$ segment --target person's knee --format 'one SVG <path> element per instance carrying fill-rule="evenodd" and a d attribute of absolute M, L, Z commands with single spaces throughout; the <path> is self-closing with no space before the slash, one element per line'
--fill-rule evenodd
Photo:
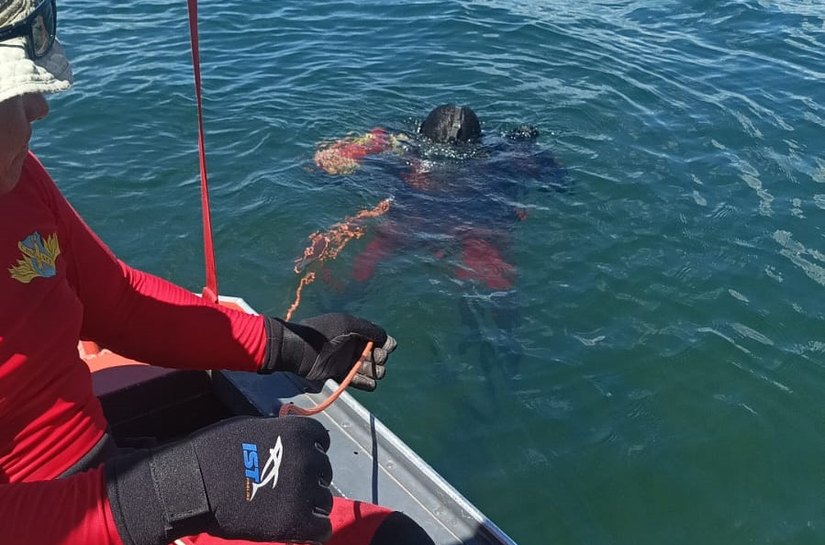
<path fill-rule="evenodd" d="M 395 511 L 386 516 L 376 531 L 369 545 L 434 545 L 434 541 L 420 525 L 407 515 L 401 512 Z"/>

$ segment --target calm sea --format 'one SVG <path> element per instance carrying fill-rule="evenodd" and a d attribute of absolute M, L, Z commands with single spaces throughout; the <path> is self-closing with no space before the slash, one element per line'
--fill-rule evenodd
<path fill-rule="evenodd" d="M 565 164 L 570 185 L 565 192 L 530 190 L 519 204 L 529 216 L 509 229 L 518 278 L 514 293 L 489 293 L 456 274 L 461 256 L 414 245 L 387 256 L 367 282 L 352 282 L 352 265 L 383 220 L 377 220 L 326 269 L 332 280 L 308 287 L 299 318 L 337 309 L 371 317 L 401 341 L 380 391 L 357 397 L 521 545 L 825 543 L 825 106 L 825 3 L 815 0 L 652 1 L 391 1 L 203 0 L 200 5 L 206 127 L 221 292 L 242 296 L 260 311 L 283 315 L 298 280 L 290 267 L 312 233 L 379 201 L 396 181 L 378 158 L 350 177 L 330 178 L 312 167 L 317 142 L 380 125 L 408 129 L 442 101 L 469 104 L 478 112 L 488 133 L 526 121 L 542 131 L 537 143 Z M 198 291 L 203 284 L 195 115 L 185 1 L 158 0 L 121 2 L 59 1 L 61 34 L 75 67 L 76 87 L 52 100 L 52 116 L 37 126 L 33 147 L 87 221 L 125 261 Z M 503 310 L 510 324 L 501 330 L 495 318 Z"/>

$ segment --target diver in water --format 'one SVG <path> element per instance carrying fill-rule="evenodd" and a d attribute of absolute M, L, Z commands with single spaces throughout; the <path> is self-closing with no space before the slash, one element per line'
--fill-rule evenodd
<path fill-rule="evenodd" d="M 479 118 L 470 107 L 445 104 L 432 109 L 413 135 L 403 131 L 393 133 L 384 128 L 375 128 L 365 134 L 348 136 L 330 143 L 320 145 L 314 156 L 314 163 L 327 174 L 336 175 L 350 174 L 356 171 L 366 156 L 387 153 L 394 153 L 408 158 L 424 160 L 428 157 L 467 159 L 489 157 L 496 151 L 527 151 L 525 143 L 533 144 L 539 136 L 539 131 L 531 125 L 524 124 L 501 131 L 498 141 L 488 142 L 490 137 L 482 134 Z M 537 153 L 528 153 L 519 158 L 522 167 L 535 167 L 543 166 L 551 184 L 557 185 L 559 181 L 559 165 L 549 152 L 541 151 Z"/>
<path fill-rule="evenodd" d="M 475 332 L 467 342 L 468 346 L 481 341 L 483 324 L 490 315 L 501 340 L 494 351 L 482 351 L 482 358 L 494 358 L 503 363 L 510 377 L 517 376 L 520 350 L 513 336 L 518 320 L 514 286 L 517 274 L 511 250 L 511 232 L 514 226 L 527 219 L 526 199 L 531 190 L 564 190 L 565 170 L 548 150 L 541 148 L 536 142 L 540 131 L 526 124 L 489 134 L 483 133 L 478 115 L 468 106 L 445 104 L 433 109 L 412 133 L 376 128 L 365 134 L 352 136 L 320 146 L 315 155 L 315 165 L 330 175 L 354 174 L 371 155 L 383 172 L 390 171 L 392 179 L 405 181 L 392 187 L 392 206 L 364 250 L 356 256 L 352 278 L 358 282 L 367 281 L 384 260 L 401 251 L 417 251 L 425 259 L 434 259 L 452 270 L 451 276 L 467 287 L 474 296 L 465 297 L 461 309 L 463 320 Z M 298 265 L 299 269 L 311 262 L 311 257 Z"/>
<path fill-rule="evenodd" d="M 349 136 L 318 148 L 314 164 L 330 175 L 353 174 L 368 156 L 392 154 L 403 160 L 384 163 L 406 183 L 393 188 L 393 203 L 385 225 L 356 261 L 354 278 L 359 281 L 368 280 L 379 262 L 414 233 L 444 235 L 461 243 L 465 266 L 456 273 L 459 278 L 478 280 L 490 290 L 506 290 L 512 287 L 516 268 L 505 258 L 509 231 L 514 224 L 528 218 L 524 200 L 530 190 L 565 190 L 565 170 L 551 153 L 535 144 L 540 132 L 535 127 L 524 124 L 501 132 L 497 136 L 483 135 L 478 115 L 468 106 L 445 104 L 433 109 L 419 126 L 416 133 L 392 132 L 378 127 L 363 135 Z"/>

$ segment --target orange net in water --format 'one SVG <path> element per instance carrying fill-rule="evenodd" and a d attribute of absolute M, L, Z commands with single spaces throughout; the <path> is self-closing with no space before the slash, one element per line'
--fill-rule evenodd
<path fill-rule="evenodd" d="M 346 218 L 326 231 L 313 233 L 308 236 L 310 243 L 305 249 L 302 256 L 296 259 L 294 268 L 295 274 L 300 274 L 313 264 L 334 260 L 351 240 L 358 239 L 364 235 L 365 229 L 362 224 L 363 220 L 378 217 L 386 213 L 390 209 L 391 199 L 385 199 L 371 209 L 366 209 Z M 301 295 L 304 288 L 316 279 L 316 273 L 308 270 L 299 281 L 294 302 L 287 311 L 285 319 L 289 321 L 301 302 Z"/>

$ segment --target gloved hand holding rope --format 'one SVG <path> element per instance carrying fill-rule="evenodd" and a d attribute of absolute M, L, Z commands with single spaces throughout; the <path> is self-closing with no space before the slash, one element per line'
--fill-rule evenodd
<path fill-rule="evenodd" d="M 353 387 L 372 392 L 385 373 L 385 366 L 389 353 L 395 349 L 397 342 L 384 329 L 366 320 L 349 315 L 336 313 L 317 316 L 298 323 L 285 321 L 278 318 L 267 318 L 266 324 L 269 340 L 265 362 L 261 372 L 283 371 L 295 373 L 310 380 L 322 381 L 331 378 L 341 383 L 360 356 L 364 355 L 359 370 L 352 380 Z M 371 341 L 373 348 L 364 354 L 365 349 Z"/>
<path fill-rule="evenodd" d="M 310 244 L 296 261 L 294 271 L 298 274 L 305 273 L 299 282 L 294 301 L 286 313 L 286 320 L 268 318 L 266 323 L 269 342 L 263 372 L 283 371 L 292 372 L 312 380 L 323 381 L 331 377 L 341 385 L 326 401 L 314 409 L 306 410 L 290 404 L 283 406 L 280 414 L 314 414 L 323 410 L 336 399 L 348 385 L 368 391 L 376 389 L 376 381 L 384 377 L 387 356 L 396 348 L 396 341 L 378 326 L 365 320 L 344 314 L 328 314 L 309 319 L 299 324 L 288 322 L 300 304 L 303 289 L 315 280 L 315 271 L 303 271 L 312 266 L 319 267 L 324 262 L 335 259 L 350 241 L 361 237 L 364 232 L 362 221 L 384 215 L 390 208 L 390 200 L 386 199 L 371 209 L 363 210 L 344 219 L 325 232 L 316 232 L 309 236 Z"/>

